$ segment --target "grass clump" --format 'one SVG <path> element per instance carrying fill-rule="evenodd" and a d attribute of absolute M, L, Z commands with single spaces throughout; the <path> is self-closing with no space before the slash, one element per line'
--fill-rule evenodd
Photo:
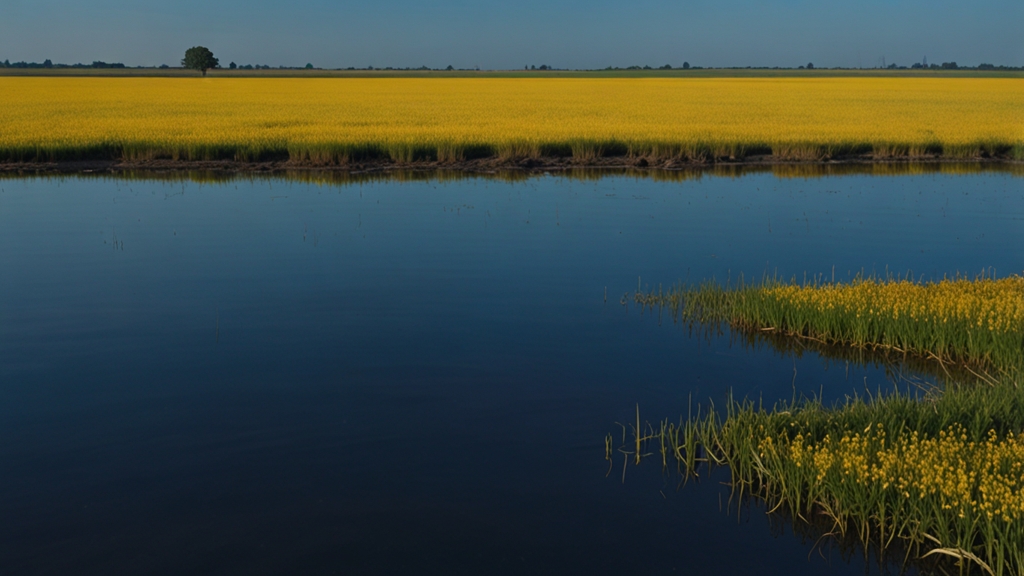
<path fill-rule="evenodd" d="M 763 498 L 773 510 L 783 510 L 806 522 L 828 520 L 828 533 L 883 550 L 894 546 L 906 551 L 905 560 L 961 560 L 964 571 L 978 570 L 999 576 L 1024 574 L 1024 417 L 1024 390 L 1015 381 L 1004 381 L 995 386 L 958 386 L 922 395 L 909 392 L 876 397 L 853 396 L 830 408 L 816 399 L 780 404 L 768 409 L 751 401 L 729 400 L 724 415 L 714 411 L 675 424 L 665 421 L 656 428 L 634 426 L 634 443 L 626 452 L 638 465 L 646 452 L 659 453 L 665 466 L 673 462 L 688 477 L 699 474 L 702 466 L 728 465 L 735 491 Z M 610 436 L 606 442 L 608 459 L 612 456 Z"/>
<path fill-rule="evenodd" d="M 767 279 L 758 284 L 729 287 L 714 282 L 677 286 L 667 291 L 634 294 L 633 300 L 643 306 L 657 306 L 669 309 L 676 319 L 689 322 L 726 323 L 742 330 L 778 333 L 828 344 L 889 350 L 987 370 L 1003 371 L 1020 368 L 1024 359 L 1024 277 L 1015 276 L 999 279 L 981 276 L 973 279 L 959 277 L 933 282 L 916 282 L 911 279 L 860 277 L 849 283 L 814 281 L 804 284 Z"/>

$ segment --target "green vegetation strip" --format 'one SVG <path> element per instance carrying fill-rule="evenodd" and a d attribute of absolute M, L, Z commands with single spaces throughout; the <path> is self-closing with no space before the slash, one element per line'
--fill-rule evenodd
<path fill-rule="evenodd" d="M 837 283 L 818 278 L 802 284 L 767 278 L 758 284 L 725 286 L 713 281 L 695 285 L 680 285 L 666 291 L 636 292 L 631 299 L 642 306 L 666 308 L 676 320 L 691 323 L 725 323 L 742 330 L 778 333 L 828 344 L 877 349 L 931 358 L 942 363 L 956 363 L 986 371 L 1007 372 L 1019 370 L 1024 364 L 1024 277 L 1015 276 L 999 279 L 982 276 L 974 279 L 959 278 L 923 283 L 910 279 L 859 277 L 848 283 Z"/>

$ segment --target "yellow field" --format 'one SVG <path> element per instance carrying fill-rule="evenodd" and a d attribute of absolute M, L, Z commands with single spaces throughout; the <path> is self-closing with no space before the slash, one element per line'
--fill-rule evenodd
<path fill-rule="evenodd" d="M 805 284 L 765 278 L 762 282 L 730 288 L 711 282 L 694 285 L 682 284 L 665 291 L 635 293 L 633 301 L 645 307 L 665 307 L 676 320 L 684 322 L 727 323 L 746 332 L 768 333 L 809 338 L 821 344 L 890 351 L 930 358 L 939 362 L 980 367 L 986 370 L 1024 372 L 1024 277 L 1015 275 L 999 279 L 983 276 L 972 279 L 962 277 L 934 282 L 919 282 L 896 278 L 857 278 L 849 283 L 831 283 L 820 276 Z"/>
<path fill-rule="evenodd" d="M 955 326 L 957 330 L 986 329 L 991 332 L 1018 332 L 1024 329 L 1024 278 L 1017 275 L 996 280 L 985 278 L 971 281 L 965 278 L 922 284 L 905 280 L 895 281 L 860 280 L 850 284 L 800 285 L 786 284 L 765 288 L 766 295 L 778 301 L 781 306 L 800 311 L 793 314 L 833 314 L 868 319 L 877 323 L 898 323 L 902 320 L 911 325 L 924 324 L 932 331 L 942 330 L 944 326 Z"/>
<path fill-rule="evenodd" d="M 273 158 L 332 163 L 361 158 L 450 161 L 473 157 L 571 156 L 584 161 L 603 154 L 696 160 L 770 153 L 786 159 L 812 159 L 854 153 L 872 153 L 879 156 L 914 156 L 929 153 L 962 158 L 984 154 L 1024 157 L 1024 80 L 1012 78 L 350 78 L 50 78 L 0 77 L 0 160 L 55 160 L 91 157 L 255 160 Z"/>
<path fill-rule="evenodd" d="M 847 432 L 836 440 L 827 434 L 819 443 L 806 443 L 800 433 L 788 444 L 788 452 L 777 456 L 789 458 L 796 467 L 805 469 L 810 475 L 812 484 L 823 484 L 827 475 L 834 474 L 841 480 L 845 477 L 857 484 L 875 486 L 883 490 L 894 487 L 906 498 L 922 500 L 930 496 L 938 500 L 933 504 L 943 510 L 952 510 L 961 517 L 972 513 L 985 515 L 989 521 L 997 519 L 1007 523 L 1016 522 L 1024 518 L 1024 441 L 1011 433 L 1002 439 L 991 429 L 985 442 L 969 442 L 962 426 L 956 425 L 939 432 L 938 437 L 922 437 L 916 431 L 901 439 L 888 439 L 881 424 L 863 432 Z M 760 453 L 780 450 L 769 435 L 758 444 Z M 817 485 L 810 488 L 817 493 Z"/>

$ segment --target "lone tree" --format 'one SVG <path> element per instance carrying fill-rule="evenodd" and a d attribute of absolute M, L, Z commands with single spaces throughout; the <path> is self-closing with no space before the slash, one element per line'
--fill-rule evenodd
<path fill-rule="evenodd" d="M 188 49 L 182 62 L 182 66 L 188 69 L 200 70 L 204 77 L 208 69 L 219 67 L 219 60 L 215 58 L 210 50 L 201 46 L 197 46 Z"/>

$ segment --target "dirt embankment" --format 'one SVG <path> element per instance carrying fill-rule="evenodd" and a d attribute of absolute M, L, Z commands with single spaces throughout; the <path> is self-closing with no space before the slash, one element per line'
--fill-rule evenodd
<path fill-rule="evenodd" d="M 288 161 L 244 162 L 228 160 L 201 161 L 183 160 L 155 160 L 139 161 L 105 160 L 0 163 L 0 172 L 9 173 L 42 174 L 104 173 L 112 174 L 136 171 L 166 171 L 197 170 L 228 173 L 263 173 L 283 171 L 305 171 L 354 173 L 423 170 L 463 171 L 473 173 L 487 173 L 499 171 L 551 172 L 581 169 L 675 170 L 693 170 L 734 167 L 802 166 L 807 168 L 886 164 L 896 165 L 919 164 L 939 165 L 948 164 L 969 165 L 1024 164 L 1020 161 L 999 158 L 950 159 L 936 156 L 907 158 L 882 158 L 869 155 L 817 161 L 797 161 L 780 159 L 770 156 L 751 156 L 741 160 L 712 162 L 691 162 L 676 160 L 651 162 L 643 158 L 613 157 L 600 157 L 583 161 L 569 157 L 547 157 L 512 160 L 489 158 L 452 162 L 425 161 L 404 163 L 387 160 L 375 160 L 329 165 Z"/>

